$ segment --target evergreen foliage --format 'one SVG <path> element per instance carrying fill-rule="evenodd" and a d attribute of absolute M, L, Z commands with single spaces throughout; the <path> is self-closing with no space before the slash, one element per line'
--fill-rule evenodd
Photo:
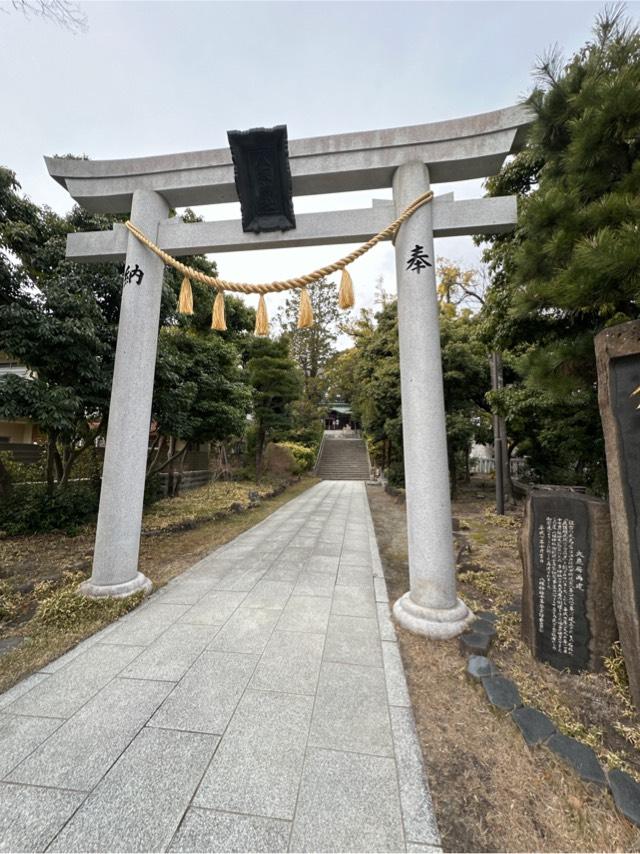
<path fill-rule="evenodd" d="M 515 384 L 493 399 L 505 414 L 510 435 L 520 438 L 539 479 L 588 484 L 600 492 L 605 490 L 604 451 L 597 402 L 593 337 L 604 327 L 639 317 L 640 272 L 640 33 L 625 20 L 619 7 L 596 18 L 593 38 L 563 66 L 557 54 L 552 54 L 538 66 L 538 84 L 527 101 L 536 116 L 525 148 L 487 183 L 491 195 L 517 193 L 520 197 L 518 226 L 514 234 L 489 238 L 485 258 L 490 267 L 492 282 L 483 311 L 483 336 L 489 347 L 509 351 Z M 519 429 L 525 412 L 527 423 L 524 435 Z"/>
<path fill-rule="evenodd" d="M 363 311 L 359 321 L 350 329 L 357 346 L 340 358 L 352 372 L 351 400 L 358 418 L 376 448 L 378 459 L 393 484 L 400 485 L 404 482 L 399 354 L 397 319 L 397 304 L 396 300 L 386 302 L 374 317 Z M 487 352 L 477 333 L 477 320 L 468 309 L 458 313 L 452 304 L 441 304 L 440 327 L 449 460 L 452 488 L 468 473 L 468 461 L 472 443 L 489 441 L 490 416 L 485 397 L 490 385 Z"/>
<path fill-rule="evenodd" d="M 292 422 L 292 404 L 299 399 L 302 391 L 302 379 L 298 368 L 289 355 L 287 339 L 273 340 L 266 338 L 253 338 L 248 340 L 245 347 L 246 370 L 253 397 L 253 411 L 255 423 L 255 457 L 256 477 L 260 477 L 262 473 L 264 451 L 269 440 L 276 441 L 280 438 L 288 438 Z"/>

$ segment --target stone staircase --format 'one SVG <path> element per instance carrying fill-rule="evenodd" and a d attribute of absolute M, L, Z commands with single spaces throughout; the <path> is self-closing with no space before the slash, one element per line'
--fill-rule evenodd
<path fill-rule="evenodd" d="M 324 480 L 368 480 L 370 476 L 369 460 L 365 443 L 362 439 L 352 438 L 344 438 L 339 434 L 328 432 L 325 438 L 315 472 L 318 477 Z"/>

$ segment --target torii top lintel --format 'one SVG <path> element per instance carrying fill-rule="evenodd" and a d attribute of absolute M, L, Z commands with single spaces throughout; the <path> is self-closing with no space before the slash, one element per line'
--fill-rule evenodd
<path fill-rule="evenodd" d="M 391 186 L 395 168 L 410 160 L 420 160 L 428 165 L 432 182 L 437 183 L 487 177 L 498 172 L 506 157 L 517 150 L 532 119 L 531 113 L 525 106 L 514 106 L 464 118 L 406 127 L 292 140 L 288 144 L 294 196 L 376 189 Z M 78 160 L 50 157 L 44 158 L 50 175 L 63 186 L 77 202 L 90 211 L 106 213 L 126 213 L 130 211 L 133 193 L 137 188 L 159 191 L 173 207 L 237 201 L 233 166 L 229 148 L 211 150 L 119 160 Z"/>

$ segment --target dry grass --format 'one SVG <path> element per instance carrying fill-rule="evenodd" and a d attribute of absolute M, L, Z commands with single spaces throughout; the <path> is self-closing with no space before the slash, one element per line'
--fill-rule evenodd
<path fill-rule="evenodd" d="M 29 639 L 23 646 L 0 657 L 0 692 L 6 690 L 26 675 L 37 670 L 139 603 L 140 597 L 131 597 L 126 600 L 100 600 L 96 602 L 75 596 L 77 584 L 90 573 L 95 526 L 85 526 L 77 537 L 54 534 L 9 538 L 0 541 L 0 637 L 21 637 Z M 240 511 L 230 508 L 235 504 L 247 505 L 235 490 L 222 483 L 196 490 L 182 498 L 161 501 L 145 514 L 143 525 L 153 531 L 153 536 L 142 537 L 139 569 L 152 580 L 155 587 L 161 587 L 209 552 L 237 536 L 316 483 L 316 479 L 305 477 L 275 497 L 265 499 L 259 504 Z M 274 485 L 240 484 L 243 492 L 269 492 Z"/>
<path fill-rule="evenodd" d="M 530 752 L 509 716 L 496 714 L 487 703 L 480 687 L 466 680 L 464 659 L 456 642 L 432 642 L 398 628 L 399 641 L 445 851 L 640 851 L 640 831 L 616 813 L 610 796 L 582 783 L 544 748 Z M 549 712 L 561 729 L 599 746 L 600 755 L 612 752 L 612 735 L 635 756 L 636 750 L 615 731 L 610 721 L 631 726 L 613 683 L 605 674 L 564 675 L 534 660 L 521 642 L 519 614 L 508 610 L 500 619 L 498 639 L 492 657 L 517 682 L 526 700 Z M 490 578 L 479 581 L 487 572 L 471 573 L 461 585 L 465 599 L 474 599 L 474 608 L 485 608 L 518 602 L 521 592 L 521 572 L 515 545 L 518 521 L 498 520 L 487 510 L 489 495 L 486 500 L 464 495 L 455 508 L 472 543 L 472 560 L 489 568 Z M 407 590 L 408 576 L 404 506 L 378 488 L 369 488 L 369 496 L 390 596 L 393 600 Z"/>
<path fill-rule="evenodd" d="M 254 502 L 256 497 L 261 500 L 271 496 L 273 491 L 281 485 L 267 481 L 258 484 L 251 482 L 220 481 L 189 491 L 177 497 L 163 499 L 153 504 L 145 514 L 143 521 L 143 531 L 148 533 L 193 527 L 240 509 L 245 509 Z"/>

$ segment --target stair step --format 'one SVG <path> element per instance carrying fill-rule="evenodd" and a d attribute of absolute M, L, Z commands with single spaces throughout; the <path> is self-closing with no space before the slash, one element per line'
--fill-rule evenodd
<path fill-rule="evenodd" d="M 327 439 L 324 444 L 321 457 L 318 462 L 316 469 L 316 474 L 320 479 L 329 480 L 356 480 L 360 481 L 369 480 L 370 476 L 369 462 L 365 442 L 361 439 Z"/>

